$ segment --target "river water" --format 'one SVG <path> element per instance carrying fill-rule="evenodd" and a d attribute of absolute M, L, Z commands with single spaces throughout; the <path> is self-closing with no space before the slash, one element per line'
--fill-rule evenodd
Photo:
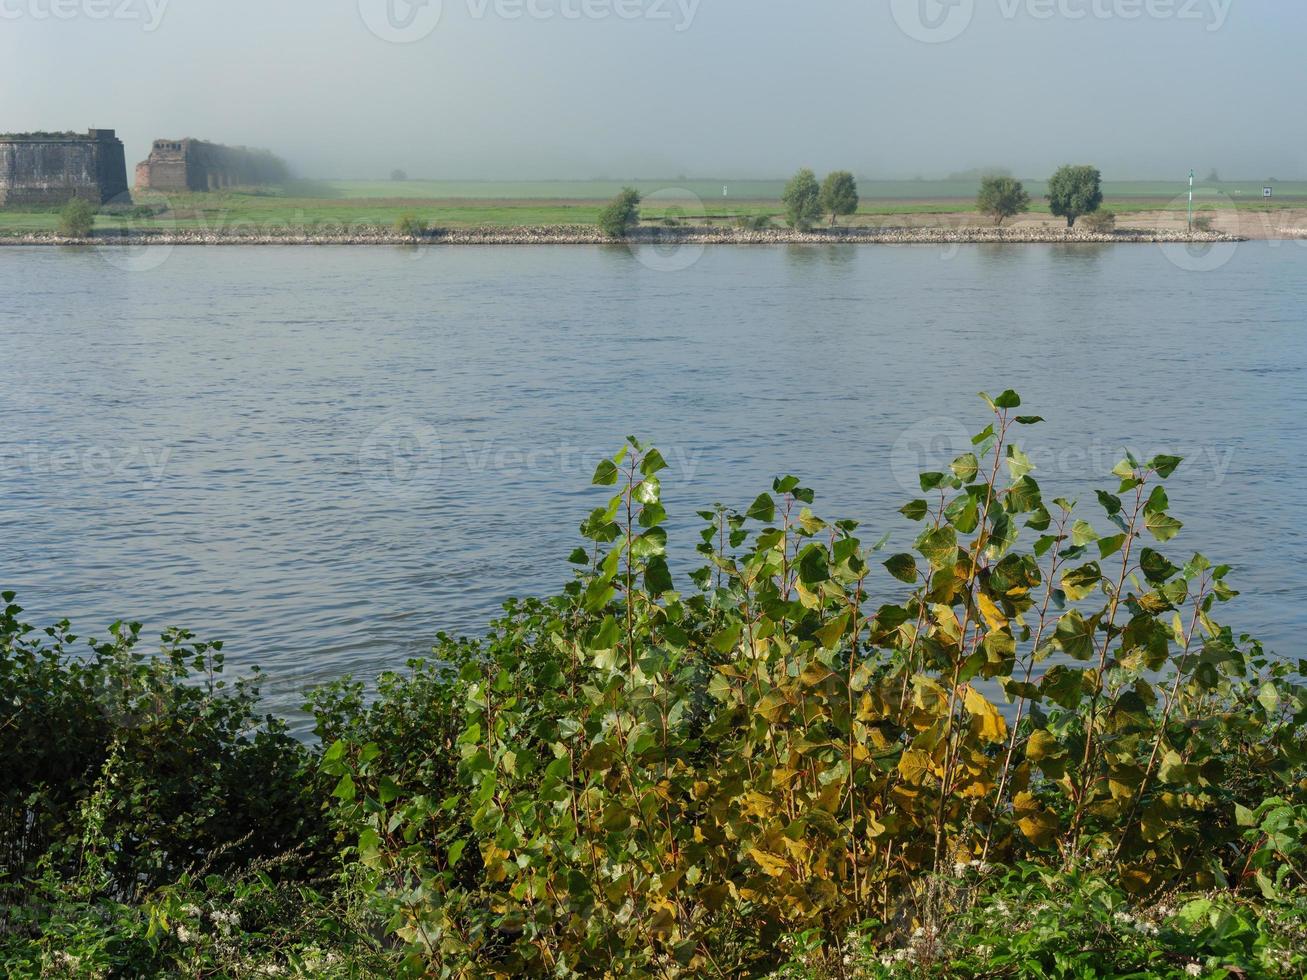
<path fill-rule="evenodd" d="M 284 708 L 311 682 L 350 671 L 364 677 L 428 650 L 436 631 L 477 632 L 509 595 L 548 593 L 566 581 L 577 524 L 598 498 L 588 485 L 595 462 L 630 433 L 658 444 L 671 465 L 663 485 L 684 555 L 694 546 L 694 511 L 719 500 L 744 507 L 779 474 L 794 472 L 817 491 L 820 514 L 864 520 L 867 540 L 892 530 L 894 549 L 909 549 L 915 529 L 895 512 L 912 494 L 915 470 L 945 464 L 988 419 L 976 392 L 1014 387 L 1048 423 L 1025 434 L 1044 488 L 1091 499 L 1124 449 L 1176 452 L 1189 460 L 1171 480 L 1173 512 L 1188 524 L 1171 557 L 1198 550 L 1235 566 L 1234 583 L 1246 592 L 1226 616 L 1296 658 L 1307 617 L 1307 566 L 1299 552 L 1307 493 L 1303 427 L 1307 406 L 1307 249 L 1296 243 L 1244 243 L 1224 253 L 1168 252 L 1157 246 L 723 247 L 670 253 L 614 247 L 382 248 L 208 247 L 149 254 L 0 248 L 0 587 L 14 589 L 34 622 L 70 617 L 83 635 L 101 635 L 116 617 L 142 620 L 151 633 L 176 624 L 225 642 L 232 664 L 263 665 Z"/>

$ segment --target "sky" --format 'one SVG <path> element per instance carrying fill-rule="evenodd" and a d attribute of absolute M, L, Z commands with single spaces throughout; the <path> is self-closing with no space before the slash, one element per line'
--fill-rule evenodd
<path fill-rule="evenodd" d="M 418 0 L 22 0 L 0 0 L 0 131 L 116 128 L 126 143 L 129 167 L 147 154 L 152 139 L 189 137 L 271 148 L 307 178 L 374 179 L 400 168 L 416 179 L 777 178 L 804 166 L 892 180 L 1002 166 L 1021 177 L 1039 178 L 1066 162 L 1095 163 L 1108 179 L 1159 179 L 1216 169 L 1227 179 L 1307 179 L 1307 128 L 1301 122 L 1307 79 L 1307 4 L 1297 0 Z"/>

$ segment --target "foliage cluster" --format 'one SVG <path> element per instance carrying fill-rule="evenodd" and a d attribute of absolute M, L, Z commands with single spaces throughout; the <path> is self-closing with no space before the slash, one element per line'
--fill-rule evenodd
<path fill-rule="evenodd" d="M 413 212 L 406 212 L 396 220 L 395 229 L 398 235 L 418 238 L 425 237 L 429 231 L 429 222 Z"/>
<path fill-rule="evenodd" d="M 602 231 L 611 238 L 624 238 L 639 224 L 641 196 L 634 188 L 626 187 L 599 213 L 598 224 Z"/>
<path fill-rule="evenodd" d="M 995 224 L 1000 226 L 1005 219 L 1029 211 L 1030 197 L 1019 180 L 1006 176 L 987 176 L 982 179 L 981 187 L 977 200 L 977 209 L 982 213 L 995 219 Z"/>
<path fill-rule="evenodd" d="M 705 563 L 679 588 L 670 571 L 658 452 L 635 441 L 599 467 L 594 482 L 616 490 L 583 524 L 576 580 L 554 601 L 511 606 L 476 656 L 463 665 L 452 701 L 464 712 L 454 781 L 411 770 L 383 744 L 338 738 L 324 753 L 343 823 L 357 833 L 356 853 L 413 969 L 451 975 L 758 975 L 779 965 L 784 936 L 814 935 L 823 950 L 839 950 L 849 932 L 875 922 L 878 939 L 936 920 L 951 900 L 940 885 L 956 867 L 1032 864 L 1045 869 L 1089 869 L 1136 902 L 1180 889 L 1278 889 L 1297 866 L 1274 857 L 1274 873 L 1252 870 L 1267 855 L 1246 824 L 1268 798 L 1302 794 L 1304 696 L 1288 666 L 1216 620 L 1220 606 L 1234 597 L 1227 568 L 1196 554 L 1178 565 L 1161 550 L 1181 532 L 1165 488 L 1180 459 L 1122 460 L 1113 486 L 1096 493 L 1097 528 L 1068 499 L 1046 500 L 1014 432 L 1041 420 L 1017 413 L 1021 400 L 1010 391 L 989 402 L 994 418 L 947 472 L 927 473 L 904 514 L 922 527 L 912 551 L 878 558 L 850 522 L 828 522 L 812 513 L 813 492 L 787 476 L 744 511 L 708 510 L 699 548 Z M 885 572 L 912 590 L 905 596 L 875 599 L 871 588 Z"/>
<path fill-rule="evenodd" d="M 84 238 L 89 237 L 94 226 L 96 209 L 90 202 L 75 196 L 59 211 L 58 230 L 61 236 L 71 238 Z"/>
<path fill-rule="evenodd" d="M 836 224 L 838 217 L 856 214 L 859 204 L 859 198 L 856 180 L 852 174 L 846 171 L 831 172 L 820 185 L 813 171 L 805 168 L 796 173 L 785 186 L 781 199 L 787 221 L 793 229 L 807 230 L 825 214 L 829 214 L 831 226 Z"/>
<path fill-rule="evenodd" d="M 1097 211 L 1103 202 L 1101 175 L 1099 170 L 1091 166 L 1078 166 L 1068 165 L 1061 168 L 1050 178 L 1048 189 L 1050 211 L 1054 215 L 1066 218 L 1068 227 L 1073 227 L 1079 218 Z"/>
<path fill-rule="evenodd" d="M 910 551 L 865 542 L 856 523 L 819 518 L 813 491 L 787 475 L 745 508 L 701 511 L 697 567 L 686 569 L 670 540 L 660 452 L 633 439 L 594 473 L 604 499 L 582 523 L 573 581 L 552 599 L 513 601 L 480 641 L 440 636 L 432 658 L 380 679 L 374 692 L 345 679 L 311 695 L 317 747 L 299 745 L 278 720 L 256 716 L 256 684 L 224 681 L 221 647 L 172 631 L 155 658 L 139 653 L 139 627 L 121 623 L 79 656 L 67 623 L 32 631 L 8 594 L 0 635 L 0 869 L 0 961 L 11 975 L 607 976 L 1102 975 L 1299 975 L 1306 954 L 1307 816 L 1302 735 L 1307 709 L 1300 671 L 1220 622 L 1219 610 L 1235 596 L 1228 566 L 1170 553 L 1182 528 L 1165 489 L 1182 460 L 1126 458 L 1088 503 L 1046 497 L 1016 434 L 1039 422 L 1010 391 L 988 400 L 992 419 L 948 469 L 921 475 L 921 495 L 901 508 L 915 539 Z"/>

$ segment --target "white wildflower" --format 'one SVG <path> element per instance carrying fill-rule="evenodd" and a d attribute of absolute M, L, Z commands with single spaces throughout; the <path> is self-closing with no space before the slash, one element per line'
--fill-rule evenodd
<path fill-rule="evenodd" d="M 189 918 L 197 919 L 201 916 L 201 911 L 195 904 L 188 904 L 181 907 L 180 911 Z"/>
<path fill-rule="evenodd" d="M 189 944 L 195 942 L 195 937 L 193 933 L 183 925 L 178 925 L 176 934 L 178 941 L 184 944 Z"/>
<path fill-rule="evenodd" d="M 1191 963 L 1186 966 L 1186 973 L 1190 976 L 1200 976 L 1203 972 L 1202 966 L 1198 963 Z"/>
<path fill-rule="evenodd" d="M 213 921 L 224 935 L 230 935 L 240 927 L 240 921 L 238 913 L 227 911 L 215 911 L 210 914 Z"/>

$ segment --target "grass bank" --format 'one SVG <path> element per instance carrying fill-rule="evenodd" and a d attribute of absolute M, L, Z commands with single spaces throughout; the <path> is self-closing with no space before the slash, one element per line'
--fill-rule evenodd
<path fill-rule="evenodd" d="M 173 230 L 228 236 L 270 229 L 392 228 L 404 215 L 416 215 L 431 225 L 445 228 L 595 226 L 601 208 L 621 187 L 612 181 L 488 183 L 436 181 L 376 182 L 302 182 L 271 191 L 168 195 L 138 193 L 136 203 L 157 212 L 151 220 Z M 773 217 L 779 224 L 781 182 L 637 182 L 645 198 L 642 212 L 651 223 L 670 217 L 694 223 L 729 228 L 744 218 Z M 974 209 L 976 186 L 966 181 L 864 182 L 859 212 L 842 222 L 857 227 L 879 227 L 893 222 L 947 226 L 987 223 Z M 1276 214 L 1307 210 L 1307 184 L 1277 184 L 1277 198 L 1262 200 L 1260 185 L 1226 184 L 1199 187 L 1198 204 L 1226 222 L 1243 215 Z M 1108 182 L 1104 207 L 1126 218 L 1140 217 L 1144 229 L 1170 224 L 1184 215 L 1183 187 L 1160 184 Z M 53 231 L 59 226 L 57 212 L 0 210 L 0 236 Z M 1031 182 L 1032 210 L 1021 222 L 1058 222 L 1049 214 L 1040 182 Z M 142 223 L 142 219 L 100 215 L 95 226 L 101 230 Z"/>

